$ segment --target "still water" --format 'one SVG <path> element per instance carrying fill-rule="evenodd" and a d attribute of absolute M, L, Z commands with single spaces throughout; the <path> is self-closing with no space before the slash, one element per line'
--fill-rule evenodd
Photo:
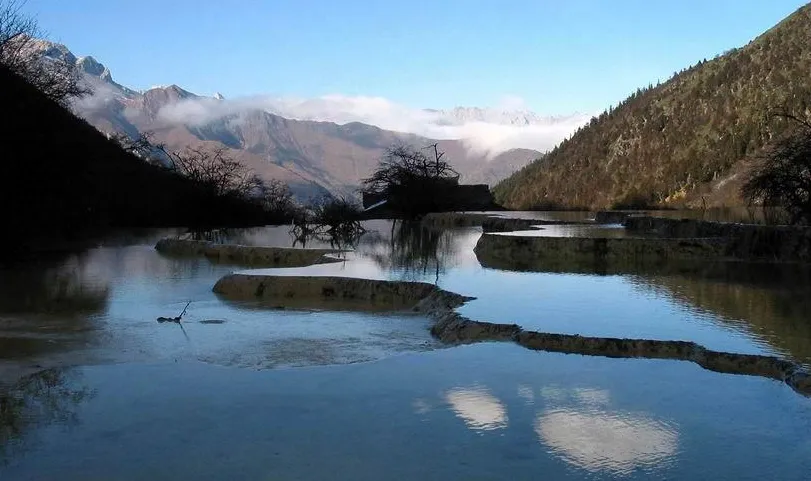
<path fill-rule="evenodd" d="M 605 358 L 533 352 L 511 344 L 486 343 L 457 347 L 444 346 L 429 336 L 430 319 L 408 314 L 274 310 L 220 301 L 210 290 L 220 276 L 245 267 L 213 264 L 204 259 L 166 257 L 153 250 L 154 241 L 167 233 L 159 233 L 41 262 L 2 268 L 0 282 L 0 479 L 504 479 L 806 479 L 811 469 L 811 402 L 776 380 L 713 373 L 687 362 Z M 739 264 L 695 272 L 675 269 L 640 273 L 524 272 L 483 268 L 472 250 L 482 232 L 476 228 L 435 231 L 412 224 L 370 221 L 365 235 L 339 245 L 355 249 L 340 255 L 342 262 L 295 269 L 267 270 L 278 275 L 340 275 L 425 281 L 477 299 L 459 309 L 468 318 L 496 322 L 515 322 L 528 329 L 589 335 L 692 340 L 717 350 L 771 354 L 811 364 L 811 308 L 807 274 L 772 266 Z M 302 246 L 286 226 L 212 233 L 202 237 L 253 245 Z M 158 316 L 176 316 L 191 301 L 182 326 L 154 322 Z M 305 247 L 329 247 L 335 239 L 303 239 Z"/>

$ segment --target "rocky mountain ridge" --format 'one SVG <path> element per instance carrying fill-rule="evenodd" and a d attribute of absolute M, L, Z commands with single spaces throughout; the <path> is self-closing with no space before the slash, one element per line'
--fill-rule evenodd
<path fill-rule="evenodd" d="M 213 103 L 225 101 L 221 93 L 211 97 L 197 95 L 176 85 L 156 87 L 140 92 L 114 82 L 111 71 L 92 57 L 76 57 L 64 46 L 41 40 L 38 46 L 44 56 L 76 64 L 94 91 L 93 95 L 75 103 L 74 110 L 98 129 L 107 133 L 121 132 L 134 137 L 145 131 L 153 132 L 156 140 L 175 150 L 191 147 L 226 147 L 230 153 L 266 179 L 279 179 L 287 182 L 299 197 L 304 198 L 329 192 L 340 195 L 354 195 L 360 180 L 371 172 L 387 148 L 396 143 L 407 143 L 419 147 L 439 143 L 467 183 L 495 183 L 542 153 L 529 149 L 514 149 L 495 155 L 471 152 L 461 140 L 438 140 L 407 133 L 390 131 L 359 122 L 342 124 L 309 120 L 293 120 L 249 105 L 237 110 L 225 110 L 220 114 L 199 119 L 199 102 Z M 469 114 L 481 118 L 493 114 L 480 109 Z M 536 121 L 526 114 L 515 122 Z"/>

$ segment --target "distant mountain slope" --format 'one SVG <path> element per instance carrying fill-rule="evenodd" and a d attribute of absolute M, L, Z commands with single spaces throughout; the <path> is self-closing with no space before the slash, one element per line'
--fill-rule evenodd
<path fill-rule="evenodd" d="M 494 184 L 538 156 L 539 152 L 527 149 L 513 149 L 494 156 L 473 152 L 458 140 L 435 140 L 407 133 L 396 132 L 357 122 L 342 124 L 308 120 L 293 120 L 247 105 L 241 109 L 223 108 L 221 115 L 211 115 L 207 112 L 203 120 L 199 111 L 202 106 L 215 112 L 224 100 L 222 96 L 201 97 L 174 85 L 137 92 L 115 82 L 109 70 L 91 57 L 76 57 L 64 46 L 42 40 L 37 47 L 44 55 L 74 63 L 80 68 L 95 92 L 93 96 L 75 104 L 75 111 L 104 133 L 121 132 L 134 137 L 140 132 L 153 131 L 157 140 L 174 150 L 204 146 L 229 148 L 231 155 L 248 165 L 264 179 L 278 179 L 287 182 L 300 199 L 328 192 L 343 195 L 353 195 L 362 179 L 370 174 L 387 148 L 399 142 L 423 147 L 438 141 L 462 177 L 462 182 Z M 449 122 L 493 120 L 523 124 L 547 121 L 528 112 L 502 113 L 479 109 L 458 109 L 448 113 Z"/>
<path fill-rule="evenodd" d="M 0 241 L 0 251 L 5 255 L 28 247 L 30 236 L 41 235 L 54 239 L 90 228 L 202 225 L 260 223 L 266 219 L 259 208 L 241 201 L 216 198 L 201 186 L 168 171 L 151 165 L 126 152 L 96 129 L 47 97 L 0 64 L 0 111 L 3 119 L 0 140 L 4 150 L 0 180 L 0 209 L 6 234 Z"/>
<path fill-rule="evenodd" d="M 788 128 L 788 122 L 766 116 L 770 109 L 785 107 L 800 114 L 807 114 L 811 100 L 811 7 L 805 6 L 744 47 L 686 69 L 663 84 L 639 90 L 616 107 L 595 118 L 543 158 L 532 163 L 495 187 L 496 200 L 511 208 L 558 206 L 599 208 L 640 203 L 674 205 L 687 202 L 700 205 L 702 196 L 712 205 L 741 205 L 736 191 L 749 165 L 747 161 Z"/>

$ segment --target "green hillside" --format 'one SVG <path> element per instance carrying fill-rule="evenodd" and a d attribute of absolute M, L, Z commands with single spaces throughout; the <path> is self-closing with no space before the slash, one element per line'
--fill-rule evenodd
<path fill-rule="evenodd" d="M 541 159 L 535 161 L 496 186 L 495 195 L 500 203 L 511 208 L 579 207 L 600 208 L 639 205 L 678 206 L 706 202 L 710 205 L 743 205 L 737 190 L 751 160 L 773 139 L 784 134 L 791 127 L 788 121 L 767 114 L 775 109 L 787 109 L 796 114 L 807 114 L 811 98 L 811 6 L 806 5 L 749 44 L 708 61 L 703 61 L 676 74 L 665 83 L 640 89 L 617 106 L 605 111 Z"/>

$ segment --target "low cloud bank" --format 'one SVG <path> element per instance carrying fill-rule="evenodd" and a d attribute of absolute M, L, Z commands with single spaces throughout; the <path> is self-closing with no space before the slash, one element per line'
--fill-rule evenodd
<path fill-rule="evenodd" d="M 329 95 L 316 98 L 306 99 L 260 96 L 221 100 L 205 97 L 184 100 L 164 107 L 158 115 L 164 122 L 200 125 L 250 110 L 259 109 L 287 118 L 298 120 L 327 121 L 342 124 L 357 122 L 374 125 L 383 129 L 420 135 L 434 139 L 461 139 L 471 151 L 484 154 L 495 155 L 513 148 L 526 148 L 546 152 L 590 119 L 590 115 L 579 114 L 557 117 L 539 117 L 529 112 L 517 110 L 511 111 L 496 109 L 469 109 L 448 112 L 410 108 L 379 97 Z M 507 107 L 521 106 L 520 99 L 510 97 Z"/>

